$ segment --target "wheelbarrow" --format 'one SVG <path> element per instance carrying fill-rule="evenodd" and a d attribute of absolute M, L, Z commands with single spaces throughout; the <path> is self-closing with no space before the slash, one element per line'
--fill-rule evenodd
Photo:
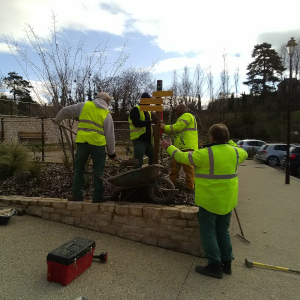
<path fill-rule="evenodd" d="M 158 164 L 154 164 L 148 166 L 128 171 L 120 175 L 115 176 L 111 177 L 106 180 L 100 176 L 92 172 L 84 172 L 87 174 L 93 175 L 100 179 L 107 184 L 112 186 L 121 191 L 125 189 L 137 188 L 143 186 L 147 187 L 147 191 L 150 198 L 154 203 L 161 204 L 167 204 L 171 203 L 178 189 L 176 189 L 172 181 L 167 178 L 163 177 L 159 177 L 159 173 L 163 166 Z M 120 194 L 119 200 L 121 197 L 121 192 Z M 126 198 L 130 196 L 129 194 Z"/>

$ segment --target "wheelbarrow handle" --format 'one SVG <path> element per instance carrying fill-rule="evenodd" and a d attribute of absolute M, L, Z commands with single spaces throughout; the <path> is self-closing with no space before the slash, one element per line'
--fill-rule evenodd
<path fill-rule="evenodd" d="M 100 176 L 92 172 L 82 172 L 89 175 L 92 175 L 100 179 L 107 184 L 110 185 L 110 183 L 106 180 Z"/>

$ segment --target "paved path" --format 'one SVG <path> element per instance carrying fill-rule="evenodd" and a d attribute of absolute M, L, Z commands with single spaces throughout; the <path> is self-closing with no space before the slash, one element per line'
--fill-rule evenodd
<path fill-rule="evenodd" d="M 81 295 L 90 300 L 110 299 L 233 299 L 300 299 L 300 275 L 255 267 L 251 269 L 245 268 L 244 259 L 250 258 L 256 261 L 300 270 L 299 250 L 300 246 L 300 181 L 292 178 L 290 185 L 284 185 L 284 174 L 254 161 L 247 161 L 239 167 L 240 189 L 239 202 L 237 209 L 245 236 L 252 242 L 248 246 L 234 235 L 239 232 L 237 221 L 233 219 L 232 231 L 235 259 L 233 263 L 233 276 L 225 275 L 222 280 L 202 276 L 194 271 L 196 264 L 206 264 L 206 260 L 198 257 L 146 245 L 104 234 L 28 216 L 13 216 L 8 225 L 0 227 L 0 239 L 1 243 L 0 258 L 0 299 L 67 299 L 74 300 Z M 75 236 L 82 236 L 96 240 L 96 254 L 105 250 L 109 252 L 108 262 L 104 265 L 95 261 L 88 270 L 66 287 L 54 282 L 47 282 L 46 278 L 47 272 L 46 257 L 48 253 Z"/>

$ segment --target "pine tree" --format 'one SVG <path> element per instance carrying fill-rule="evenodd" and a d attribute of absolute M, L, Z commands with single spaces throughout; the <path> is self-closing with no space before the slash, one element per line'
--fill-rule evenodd
<path fill-rule="evenodd" d="M 258 94 L 264 96 L 270 92 L 276 91 L 275 83 L 279 82 L 280 80 L 279 76 L 287 69 L 284 67 L 281 59 L 277 52 L 273 49 L 271 44 L 267 43 L 261 43 L 263 44 L 256 45 L 252 53 L 252 56 L 255 60 L 249 64 L 247 68 L 248 72 L 247 71 L 248 80 L 242 83 L 246 85 L 251 86 L 250 93 Z"/>
<path fill-rule="evenodd" d="M 18 75 L 18 73 L 14 72 L 9 72 L 7 77 L 3 78 L 3 81 L 6 86 L 6 88 L 10 90 L 10 93 L 12 93 L 14 97 L 14 101 L 16 102 L 16 96 L 19 96 L 22 100 L 26 100 L 28 102 L 32 102 L 32 98 L 31 98 L 29 89 L 33 88 L 32 87 L 29 81 L 23 79 L 23 77 Z"/>

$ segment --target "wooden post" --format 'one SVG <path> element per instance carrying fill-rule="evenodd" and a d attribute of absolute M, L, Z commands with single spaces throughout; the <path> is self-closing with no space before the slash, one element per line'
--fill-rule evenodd
<path fill-rule="evenodd" d="M 42 162 L 44 162 L 45 152 L 45 141 L 44 126 L 44 118 L 41 118 L 42 135 Z"/>
<path fill-rule="evenodd" d="M 154 147 L 153 162 L 154 164 L 158 164 L 159 150 L 160 131 L 160 117 L 161 113 L 158 111 L 156 111 L 155 114 L 155 118 L 159 119 L 158 120 L 154 128 Z M 157 91 L 162 91 L 163 80 L 157 80 Z"/>
<path fill-rule="evenodd" d="M 1 121 L 1 140 L 4 141 L 4 119 L 2 116 Z"/>

